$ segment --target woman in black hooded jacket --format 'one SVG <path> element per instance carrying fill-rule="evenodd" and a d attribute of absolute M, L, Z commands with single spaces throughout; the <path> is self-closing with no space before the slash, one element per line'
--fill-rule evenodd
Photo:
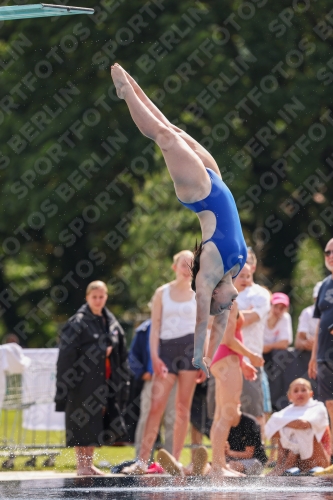
<path fill-rule="evenodd" d="M 128 365 L 126 344 L 123 330 L 113 314 L 105 306 L 107 299 L 107 287 L 103 281 L 94 281 L 88 285 L 86 293 L 86 303 L 68 321 L 62 329 L 59 348 L 59 356 L 57 364 L 57 390 L 55 398 L 56 406 L 56 411 L 64 411 L 66 420 L 66 446 L 76 448 L 77 464 L 78 475 L 98 475 L 103 474 L 92 464 L 94 447 L 111 444 L 127 434 L 120 408 L 124 395 L 128 394 L 130 373 Z"/>

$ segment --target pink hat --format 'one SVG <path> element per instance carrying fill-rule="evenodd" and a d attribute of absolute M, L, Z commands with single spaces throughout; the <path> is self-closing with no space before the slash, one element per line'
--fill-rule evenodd
<path fill-rule="evenodd" d="M 287 307 L 289 307 L 290 303 L 289 297 L 285 294 L 280 292 L 276 293 L 273 293 L 272 297 L 271 298 L 271 303 L 272 305 L 277 304 L 282 304 Z"/>

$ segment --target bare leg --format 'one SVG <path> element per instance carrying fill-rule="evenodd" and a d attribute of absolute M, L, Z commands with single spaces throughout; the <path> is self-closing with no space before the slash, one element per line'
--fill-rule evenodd
<path fill-rule="evenodd" d="M 299 458 L 299 455 L 295 455 L 291 450 L 287 450 L 287 454 L 284 463 L 284 470 L 286 470 L 296 466 L 298 462 Z M 283 470 L 282 474 L 284 472 Z"/>
<path fill-rule="evenodd" d="M 90 447 L 77 446 L 79 447 L 75 447 L 77 460 L 77 475 L 103 475 L 105 474 L 93 465 L 93 459 L 94 447 L 90 446 Z"/>
<path fill-rule="evenodd" d="M 135 442 L 136 456 L 138 456 L 140 450 L 142 439 L 143 434 L 150 407 L 151 399 L 152 381 L 147 379 L 144 383 L 140 396 L 140 415 L 139 420 L 136 427 L 135 436 Z"/>
<path fill-rule="evenodd" d="M 233 476 L 241 475 L 232 469 L 226 464 L 225 450 L 225 446 L 232 423 L 237 415 L 237 407 L 239 403 L 242 387 L 242 375 L 238 356 L 232 355 L 224 358 L 214 364 L 211 369 L 213 375 L 216 381 L 216 406 L 213 424 L 210 432 L 212 447 L 212 466 L 211 475 Z"/>
<path fill-rule="evenodd" d="M 153 376 L 153 381 L 151 403 L 150 411 L 146 423 L 143 435 L 139 456 L 138 458 L 143 462 L 147 462 L 156 439 L 163 414 L 172 388 L 176 380 L 176 376 L 169 373 L 165 379 Z"/>
<path fill-rule="evenodd" d="M 191 424 L 191 442 L 192 446 L 197 446 L 202 444 L 202 438 L 203 436 L 201 432 L 199 431 Z M 192 463 L 193 463 L 195 459 L 196 449 L 197 448 L 193 448 L 191 449 Z"/>
<path fill-rule="evenodd" d="M 309 470 L 314 467 L 317 466 L 325 468 L 330 465 L 330 458 L 328 454 L 321 443 L 318 443 L 317 439 L 314 436 L 313 448 L 313 452 L 312 457 L 306 460 L 299 460 L 299 467 L 301 471 L 305 471 Z"/>
<path fill-rule="evenodd" d="M 172 454 L 173 450 L 173 444 L 174 432 L 176 413 L 175 402 L 176 404 L 176 396 L 178 384 L 177 379 L 172 389 L 168 399 L 164 413 L 163 419 L 164 429 L 164 447 L 168 452 Z"/>
<path fill-rule="evenodd" d="M 297 462 L 298 456 L 293 453 L 289 450 L 282 447 L 279 433 L 276 433 L 273 437 L 278 439 L 278 454 L 277 463 L 274 469 L 273 469 L 266 475 L 271 476 L 278 476 L 282 475 L 284 471 L 294 466 Z"/>
<path fill-rule="evenodd" d="M 116 87 L 118 96 L 126 101 L 132 118 L 142 134 L 154 140 L 161 149 L 171 177 L 174 183 L 177 196 L 183 201 L 189 203 L 197 201 L 207 196 L 211 189 L 211 182 L 207 172 L 203 163 L 198 156 L 176 132 L 161 122 L 143 103 L 139 98 L 128 81 L 124 70 L 119 66 L 112 66 L 112 77 Z"/>
<path fill-rule="evenodd" d="M 188 428 L 190 417 L 190 410 L 194 392 L 196 384 L 197 372 L 195 371 L 184 370 L 179 372 L 178 379 L 178 385 L 176 397 L 176 417 L 174 430 L 173 451 L 173 455 L 176 459 L 178 461 L 183 448 Z"/>
<path fill-rule="evenodd" d="M 139 98 L 143 103 L 152 113 L 159 121 L 179 134 L 196 154 L 197 154 L 202 161 L 206 168 L 210 168 L 214 171 L 221 177 L 220 171 L 216 162 L 210 153 L 199 143 L 188 134 L 177 126 L 172 124 L 148 97 L 141 88 L 135 80 L 126 72 L 126 75 L 129 82 L 132 85 L 133 89 Z"/>

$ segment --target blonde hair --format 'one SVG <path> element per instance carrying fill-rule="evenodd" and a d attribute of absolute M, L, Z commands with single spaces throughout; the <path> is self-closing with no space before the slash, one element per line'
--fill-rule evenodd
<path fill-rule="evenodd" d="M 187 256 L 191 258 L 191 261 L 193 261 L 194 257 L 194 255 L 192 251 L 188 250 L 182 250 L 173 256 L 173 265 L 176 265 L 180 257 L 184 255 L 185 256 Z"/>
<path fill-rule="evenodd" d="M 311 391 L 312 391 L 312 387 L 310 382 L 307 380 L 303 378 L 298 378 L 291 382 L 291 383 L 289 386 L 289 388 L 287 394 L 289 394 L 293 386 L 294 385 L 299 384 L 304 385 Z"/>
<path fill-rule="evenodd" d="M 90 283 L 89 283 L 86 289 L 86 296 L 93 290 L 100 288 L 103 288 L 106 293 L 107 294 L 108 294 L 108 290 L 106 285 L 103 281 L 97 280 Z"/>

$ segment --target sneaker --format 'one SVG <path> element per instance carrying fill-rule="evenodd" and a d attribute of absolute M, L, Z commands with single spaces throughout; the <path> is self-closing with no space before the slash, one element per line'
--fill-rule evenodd
<path fill-rule="evenodd" d="M 208 462 L 208 452 L 206 447 L 204 446 L 199 446 L 196 450 L 195 452 L 192 472 L 194 476 L 200 476 L 204 475 L 204 472 Z"/>
<path fill-rule="evenodd" d="M 309 470 L 302 473 L 299 475 L 306 476 L 313 476 L 316 472 L 316 474 L 324 471 L 324 468 L 319 466 L 315 466 Z"/>
<path fill-rule="evenodd" d="M 183 466 L 166 450 L 162 448 L 158 451 L 157 456 L 157 460 L 158 462 L 166 472 L 173 476 L 182 476 L 183 474 Z"/>
<path fill-rule="evenodd" d="M 321 471 L 315 472 L 314 471 L 313 476 L 330 475 L 332 475 L 333 473 L 333 465 L 330 465 L 330 466 L 326 468 Z"/>
<path fill-rule="evenodd" d="M 300 470 L 298 467 L 293 467 L 288 469 L 283 472 L 282 476 L 299 476 L 301 471 Z"/>
<path fill-rule="evenodd" d="M 124 467 L 121 472 L 124 474 L 131 475 L 143 475 L 147 473 L 147 466 L 144 462 L 140 461 L 136 461 L 135 463 L 127 467 Z"/>
<path fill-rule="evenodd" d="M 136 460 L 128 460 L 111 467 L 110 472 L 113 474 L 117 474 L 122 473 L 123 468 L 127 467 L 136 463 Z M 100 467 L 100 464 L 99 465 Z"/>

